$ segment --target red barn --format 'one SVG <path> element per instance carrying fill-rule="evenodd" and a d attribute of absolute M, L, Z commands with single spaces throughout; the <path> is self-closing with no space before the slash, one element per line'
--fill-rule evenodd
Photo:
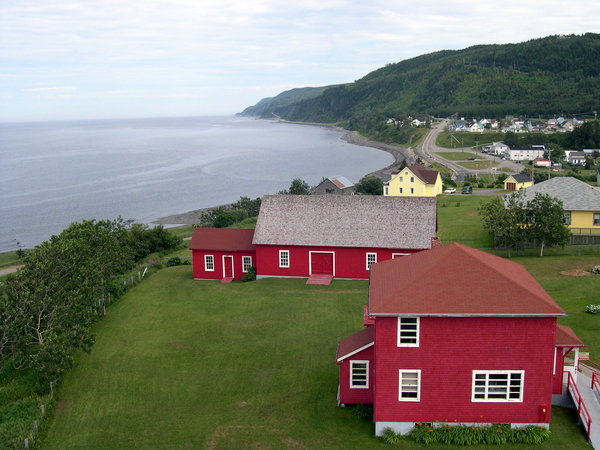
<path fill-rule="evenodd" d="M 255 265 L 256 252 L 252 240 L 254 233 L 253 229 L 205 228 L 196 228 L 194 232 L 189 247 L 192 252 L 193 275 L 194 279 L 218 279 L 226 282 L 241 279 L 251 266 Z"/>
<path fill-rule="evenodd" d="M 315 275 L 352 279 L 368 279 L 369 267 L 376 262 L 396 258 L 431 248 L 436 239 L 436 199 L 431 197 L 338 196 L 271 195 L 263 197 L 253 242 L 256 246 L 257 272 L 258 277 L 309 277 Z"/>
<path fill-rule="evenodd" d="M 417 423 L 466 424 L 510 423 L 514 426 L 527 425 L 549 426 L 553 393 L 562 394 L 562 360 L 565 349 L 583 345 L 568 327 L 557 328 L 556 318 L 566 314 L 521 265 L 459 244 L 455 243 L 415 254 L 409 257 L 378 263 L 370 271 L 368 318 L 364 323 L 373 325 L 341 341 L 338 346 L 337 361 L 340 370 L 339 403 L 373 403 L 376 435 L 382 435 L 386 427 L 404 435 Z"/>

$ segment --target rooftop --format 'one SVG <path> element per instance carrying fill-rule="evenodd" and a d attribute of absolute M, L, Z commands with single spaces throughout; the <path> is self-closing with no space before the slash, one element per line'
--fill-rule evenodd
<path fill-rule="evenodd" d="M 533 199 L 536 193 L 545 193 L 562 201 L 564 209 L 568 211 L 578 210 L 583 211 L 600 211 L 600 189 L 585 183 L 572 177 L 555 177 L 534 185 L 523 190 L 525 200 L 529 201 Z"/>
<path fill-rule="evenodd" d="M 254 229 L 214 228 L 196 228 L 193 233 L 189 248 L 191 250 L 206 250 L 229 251 L 255 251 L 255 247 L 252 243 L 252 239 L 254 235 Z"/>

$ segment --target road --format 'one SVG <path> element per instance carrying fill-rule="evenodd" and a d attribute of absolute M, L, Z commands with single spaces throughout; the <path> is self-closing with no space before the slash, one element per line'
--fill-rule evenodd
<path fill-rule="evenodd" d="M 464 176 L 470 174 L 487 174 L 496 172 L 488 168 L 484 169 L 468 169 L 459 165 L 456 162 L 448 160 L 439 155 L 439 153 L 450 152 L 471 152 L 474 150 L 470 147 L 449 149 L 438 147 L 436 143 L 438 136 L 446 127 L 450 121 L 449 119 L 444 119 L 433 125 L 429 133 L 423 139 L 420 145 L 414 149 L 416 154 L 424 161 L 430 163 L 437 162 L 451 169 L 456 175 L 458 181 L 464 179 Z M 496 156 L 486 154 L 479 152 L 473 155 L 479 160 L 494 160 L 500 163 L 495 169 L 506 168 L 516 173 L 520 173 L 523 169 L 523 165 L 510 161 L 505 161 L 501 160 Z"/>

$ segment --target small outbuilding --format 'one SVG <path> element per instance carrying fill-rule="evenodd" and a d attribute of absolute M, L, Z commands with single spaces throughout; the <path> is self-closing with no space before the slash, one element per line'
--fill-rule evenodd
<path fill-rule="evenodd" d="M 504 190 L 518 190 L 528 188 L 534 184 L 532 178 L 527 174 L 514 174 L 507 177 L 504 182 Z"/>
<path fill-rule="evenodd" d="M 354 192 L 354 184 L 349 180 L 345 177 L 341 176 L 334 176 L 336 177 L 325 178 L 312 190 L 312 194 L 315 195 L 336 194 L 339 195 L 352 195 Z"/>

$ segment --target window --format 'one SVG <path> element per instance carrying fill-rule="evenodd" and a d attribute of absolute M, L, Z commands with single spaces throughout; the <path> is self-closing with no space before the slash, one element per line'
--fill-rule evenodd
<path fill-rule="evenodd" d="M 371 265 L 376 263 L 377 261 L 377 254 L 368 252 L 367 254 L 366 252 L 366 270 L 370 270 L 370 267 Z"/>
<path fill-rule="evenodd" d="M 204 257 L 204 261 L 205 271 L 214 271 L 214 256 L 212 255 L 205 255 Z"/>
<path fill-rule="evenodd" d="M 279 267 L 284 268 L 289 268 L 290 266 L 289 254 L 289 250 L 280 250 L 279 253 Z"/>
<path fill-rule="evenodd" d="M 399 401 L 420 401 L 420 378 L 421 370 L 399 370 Z"/>
<path fill-rule="evenodd" d="M 387 186 L 384 187 L 385 191 L 384 195 L 388 196 L 389 194 L 389 187 Z"/>
<path fill-rule="evenodd" d="M 369 389 L 369 360 L 351 360 L 350 363 L 350 387 L 354 388 Z"/>
<path fill-rule="evenodd" d="M 399 178 L 399 182 L 403 182 L 403 178 L 401 175 Z"/>
<path fill-rule="evenodd" d="M 413 194 L 414 194 L 414 188 L 410 188 L 410 193 Z"/>
<path fill-rule="evenodd" d="M 593 225 L 600 225 L 600 213 L 594 213 L 593 216 Z"/>
<path fill-rule="evenodd" d="M 472 402 L 522 402 L 523 388 L 524 371 L 473 371 Z"/>
<path fill-rule="evenodd" d="M 401 186 L 399 189 L 399 194 L 403 194 L 403 189 Z"/>
<path fill-rule="evenodd" d="M 419 317 L 398 317 L 398 338 L 397 347 L 419 347 Z"/>
<path fill-rule="evenodd" d="M 410 177 L 410 182 L 413 183 L 414 183 L 414 177 Z"/>
<path fill-rule="evenodd" d="M 569 211 L 565 211 L 564 214 L 563 219 L 563 223 L 567 225 L 570 225 L 571 223 L 571 212 Z"/>
<path fill-rule="evenodd" d="M 242 272 L 248 272 L 248 271 L 252 265 L 252 257 L 250 256 L 243 256 L 242 259 Z"/>
<path fill-rule="evenodd" d="M 409 253 L 392 253 L 392 259 L 393 259 L 403 256 L 408 256 L 411 254 Z"/>

